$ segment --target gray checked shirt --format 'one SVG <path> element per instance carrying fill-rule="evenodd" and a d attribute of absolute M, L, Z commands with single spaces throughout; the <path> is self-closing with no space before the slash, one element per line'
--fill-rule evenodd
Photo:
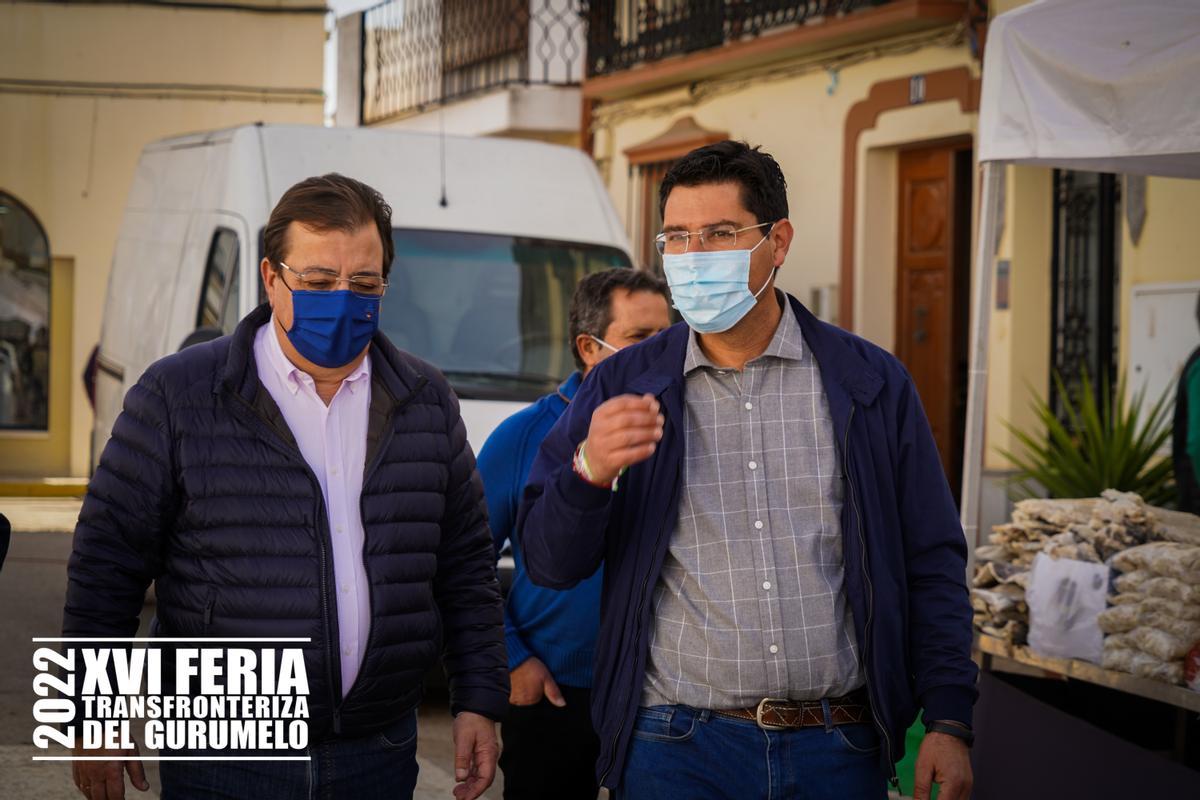
<path fill-rule="evenodd" d="M 654 595 L 654 621 L 642 705 L 680 704 L 709 709 L 750 708 L 766 697 L 805 700 L 844 695 L 866 683 L 845 591 L 840 516 L 844 496 L 841 465 L 820 372 L 792 311 L 785 304 L 782 319 L 766 351 L 739 371 L 715 367 L 705 356 L 693 331 L 685 358 L 686 394 L 685 459 L 678 520 Z"/>

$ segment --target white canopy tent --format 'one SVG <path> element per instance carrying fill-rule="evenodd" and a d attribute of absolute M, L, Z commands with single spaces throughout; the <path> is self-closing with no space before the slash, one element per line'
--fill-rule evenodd
<path fill-rule="evenodd" d="M 991 295 L 1002 200 L 1003 169 L 1007 163 L 1035 164 L 1071 169 L 1200 179 L 1200 0 L 1041 0 L 997 16 L 989 26 L 979 115 L 978 152 L 983 177 L 974 263 L 971 344 L 961 517 L 971 554 L 978 543 Z"/>

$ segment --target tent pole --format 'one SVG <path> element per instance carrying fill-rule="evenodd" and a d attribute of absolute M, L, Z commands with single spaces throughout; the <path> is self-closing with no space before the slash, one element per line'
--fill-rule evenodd
<path fill-rule="evenodd" d="M 975 548 L 980 542 L 979 526 L 982 491 L 981 478 L 985 429 L 989 333 L 996 248 L 996 234 L 1000 217 L 1005 211 L 1000 206 L 1000 189 L 1005 166 L 1004 162 L 989 161 L 981 163 L 982 181 L 978 232 L 974 259 L 967 411 L 965 432 L 961 507 L 961 521 L 968 548 L 968 584 L 974 572 Z"/>

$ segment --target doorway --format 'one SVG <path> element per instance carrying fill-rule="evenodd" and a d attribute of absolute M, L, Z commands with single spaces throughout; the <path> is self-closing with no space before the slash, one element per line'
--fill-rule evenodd
<path fill-rule="evenodd" d="M 898 153 L 896 354 L 911 374 L 930 423 L 944 469 L 956 499 L 960 494 L 963 438 L 966 412 L 969 298 L 969 260 L 973 157 L 969 138 L 905 149 Z"/>

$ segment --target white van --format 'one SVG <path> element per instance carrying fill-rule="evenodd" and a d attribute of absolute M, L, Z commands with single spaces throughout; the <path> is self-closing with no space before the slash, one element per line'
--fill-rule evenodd
<path fill-rule="evenodd" d="M 396 255 L 382 307 L 381 328 L 393 343 L 441 368 L 460 397 L 470 443 L 477 451 L 496 424 L 531 400 L 552 390 L 574 368 L 567 333 L 568 304 L 577 281 L 590 272 L 631 263 L 628 241 L 591 160 L 580 150 L 536 142 L 493 138 L 471 138 L 375 130 L 273 125 L 253 125 L 156 141 L 143 149 L 115 250 L 96 365 L 93 469 L 129 389 L 152 362 L 190 341 L 232 331 L 237 322 L 261 302 L 262 229 L 283 192 L 303 178 L 335 171 L 358 179 L 379 190 L 392 207 Z"/>

